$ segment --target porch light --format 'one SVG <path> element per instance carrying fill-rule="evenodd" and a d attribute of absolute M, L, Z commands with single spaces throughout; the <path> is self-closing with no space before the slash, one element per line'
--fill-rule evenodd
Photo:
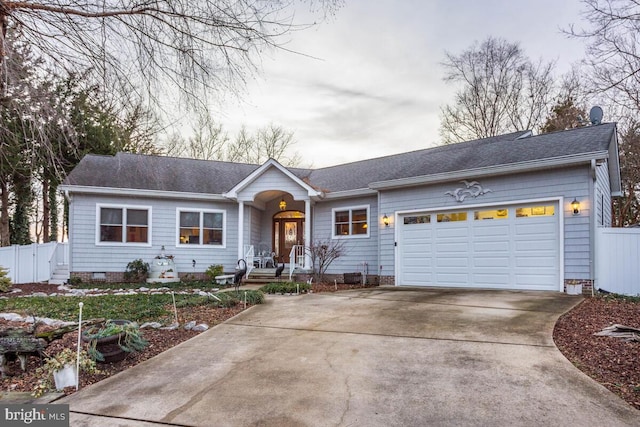
<path fill-rule="evenodd" d="M 386 226 L 384 227 L 389 227 L 390 222 L 389 217 L 385 214 L 382 218 L 383 224 Z"/>
<path fill-rule="evenodd" d="M 573 214 L 576 215 L 577 215 L 579 214 L 579 210 L 580 204 L 575 197 L 574 199 L 571 203 L 571 206 L 573 210 Z"/>
<path fill-rule="evenodd" d="M 279 202 L 279 206 L 280 210 L 284 211 L 286 209 L 287 205 L 286 201 L 283 199 Z"/>

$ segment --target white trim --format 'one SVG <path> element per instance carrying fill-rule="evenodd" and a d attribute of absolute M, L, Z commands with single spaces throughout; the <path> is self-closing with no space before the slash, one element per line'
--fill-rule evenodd
<path fill-rule="evenodd" d="M 95 246 L 112 246 L 135 247 L 152 247 L 152 225 L 153 223 L 152 206 L 105 203 L 96 203 L 95 226 Z M 123 209 L 122 228 L 122 242 L 100 241 L 101 216 L 100 213 L 102 208 Z M 129 209 L 134 210 L 147 210 L 147 232 L 148 242 L 126 242 L 127 215 L 126 213 Z"/>
<path fill-rule="evenodd" d="M 415 213 L 435 213 L 445 211 L 464 211 L 478 208 L 523 205 L 528 204 L 548 202 L 558 203 L 558 232 L 559 236 L 558 241 L 558 258 L 559 265 L 557 291 L 564 292 L 565 265 L 564 246 L 565 248 L 564 221 L 565 216 L 572 216 L 570 209 L 570 205 L 565 206 L 565 197 L 561 196 L 554 197 L 514 200 L 499 202 L 473 204 L 458 206 L 453 206 L 404 210 L 394 212 L 394 223 L 399 225 L 394 227 L 394 274 L 396 286 L 398 286 L 397 280 L 400 276 L 400 268 L 398 256 L 398 235 L 400 227 L 399 216 Z"/>
<path fill-rule="evenodd" d="M 448 181 L 460 178 L 467 178 L 474 175 L 474 178 L 513 173 L 513 172 L 520 173 L 542 169 L 573 165 L 589 162 L 593 159 L 609 158 L 607 150 L 584 154 L 559 157 L 551 159 L 529 161 L 511 164 L 448 172 L 430 175 L 426 175 L 385 181 L 374 182 L 369 184 L 369 188 L 376 190 L 402 188 Z"/>
<path fill-rule="evenodd" d="M 338 199 L 347 198 L 359 197 L 364 196 L 373 196 L 378 194 L 379 192 L 376 190 L 368 188 L 362 188 L 364 189 L 359 189 L 343 191 L 335 192 L 329 192 L 325 194 L 324 200 Z"/>
<path fill-rule="evenodd" d="M 229 199 L 219 194 L 197 193 L 180 192 L 159 190 L 155 190 L 128 188 L 100 187 L 65 185 L 59 187 L 60 192 L 73 193 L 94 194 L 120 196 L 133 196 L 155 198 L 185 199 L 194 200 L 220 201 L 229 202 Z"/>
<path fill-rule="evenodd" d="M 175 228 L 175 240 L 176 248 L 201 248 L 222 249 L 226 248 L 227 226 L 226 221 L 227 211 L 220 209 L 213 209 L 189 207 L 176 207 Z M 180 242 L 180 212 L 192 212 L 199 213 L 200 242 L 202 242 L 203 230 L 204 213 L 222 213 L 222 244 L 204 244 L 200 243 L 196 244 L 185 244 Z"/>
<path fill-rule="evenodd" d="M 332 208 L 331 214 L 332 214 L 331 220 L 332 228 L 332 239 L 354 239 L 369 238 L 370 236 L 371 221 L 370 210 L 370 205 L 368 204 L 366 205 L 359 205 L 339 207 Z M 352 212 L 355 210 L 359 210 L 362 209 L 366 209 L 367 223 L 366 234 L 359 234 L 337 235 L 335 234 L 336 228 L 335 217 L 335 213 L 339 211 L 349 211 L 349 220 L 350 234 L 351 232 L 351 227 L 353 223 L 352 216 Z"/>
<path fill-rule="evenodd" d="M 223 193 L 223 196 L 235 200 L 238 198 L 238 193 L 263 174 L 270 168 L 273 167 L 277 169 L 298 185 L 307 191 L 308 196 L 311 198 L 319 198 L 323 197 L 323 193 L 315 189 L 296 176 L 274 159 L 271 158 L 264 163 L 231 189 L 227 192 Z"/>

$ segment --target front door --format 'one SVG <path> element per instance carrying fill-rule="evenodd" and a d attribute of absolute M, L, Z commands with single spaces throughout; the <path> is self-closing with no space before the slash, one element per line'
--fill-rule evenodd
<path fill-rule="evenodd" d="M 273 246 L 278 262 L 290 263 L 290 252 L 294 245 L 304 245 L 304 226 L 305 222 L 303 213 L 299 211 L 285 211 L 274 214 L 273 223 Z"/>

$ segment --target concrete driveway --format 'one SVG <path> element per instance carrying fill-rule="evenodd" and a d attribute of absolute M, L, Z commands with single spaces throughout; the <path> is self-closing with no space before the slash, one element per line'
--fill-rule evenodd
<path fill-rule="evenodd" d="M 72 426 L 364 426 L 487 425 L 620 426 L 640 425 L 640 413 L 572 366 L 553 345 L 552 330 L 556 319 L 581 299 L 557 293 L 429 289 L 382 287 L 342 293 L 268 297 L 266 302 L 150 360 L 55 403 L 70 403 Z"/>

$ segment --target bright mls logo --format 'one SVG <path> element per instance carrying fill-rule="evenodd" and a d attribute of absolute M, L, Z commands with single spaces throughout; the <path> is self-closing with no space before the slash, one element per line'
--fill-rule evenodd
<path fill-rule="evenodd" d="M 0 425 L 8 427 L 17 426 L 28 426 L 65 427 L 69 426 L 69 405 L 21 405 L 15 404 L 13 405 L 0 405 Z"/>

